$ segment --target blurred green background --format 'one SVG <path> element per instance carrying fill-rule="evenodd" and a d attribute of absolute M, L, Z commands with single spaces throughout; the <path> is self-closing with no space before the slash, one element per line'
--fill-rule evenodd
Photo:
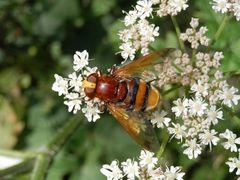
<path fill-rule="evenodd" d="M 72 57 L 76 50 L 82 51 L 86 49 L 94 60 L 90 62 L 104 71 L 113 65 L 122 62 L 121 57 L 115 53 L 119 51 L 120 43 L 118 39 L 118 31 L 123 28 L 122 21 L 123 17 L 122 10 L 128 11 L 137 1 L 121 0 L 0 0 L 0 138 L 0 148 L 8 149 L 27 150 L 37 149 L 47 143 L 57 130 L 63 126 L 73 115 L 67 111 L 62 99 L 52 92 L 51 87 L 54 80 L 54 72 L 64 76 L 72 72 Z M 108 163 L 115 159 L 124 160 L 128 158 L 137 158 L 141 148 L 127 135 L 113 118 L 107 113 L 95 123 L 85 123 L 73 136 L 57 156 L 51 168 L 47 179 L 52 180 L 64 179 L 79 180 L 105 179 L 99 170 L 103 164 Z M 225 156 L 218 148 L 213 152 L 206 152 L 199 161 L 190 161 L 182 153 L 181 148 L 174 139 L 165 154 L 169 160 L 169 164 L 182 165 L 187 173 L 186 179 L 233 179 L 233 176 L 229 176 L 228 169 L 224 164 Z M 222 70 L 226 72 L 240 70 L 240 23 L 232 19 L 227 25 L 225 31 L 213 48 L 220 50 L 224 50 L 225 58 L 223 62 Z M 200 17 L 200 21 L 209 27 L 209 34 L 211 38 L 216 31 L 223 16 L 213 13 L 207 0 L 190 2 L 190 8 L 177 17 L 180 27 L 184 31 L 190 21 L 191 16 Z M 157 48 L 166 47 L 177 47 L 177 40 L 170 18 L 166 17 L 155 21 L 160 27 L 160 38 L 152 45 Z M 232 125 L 226 122 L 222 124 L 222 130 L 227 127 L 239 132 L 239 122 L 233 121 Z M 240 84 L 233 82 L 236 86 Z"/>

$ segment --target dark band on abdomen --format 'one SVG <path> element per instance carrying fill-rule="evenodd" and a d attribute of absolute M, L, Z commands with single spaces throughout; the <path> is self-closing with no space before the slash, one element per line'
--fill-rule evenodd
<path fill-rule="evenodd" d="M 129 95 L 131 98 L 129 106 L 127 109 L 127 111 L 133 111 L 134 109 L 135 102 L 136 100 L 136 96 L 138 91 L 139 85 L 139 79 L 137 78 L 133 78 L 134 82 L 134 85 L 132 90 Z"/>
<path fill-rule="evenodd" d="M 142 106 L 141 111 L 144 112 L 147 106 L 147 103 L 149 95 L 150 87 L 150 83 L 148 83 L 150 82 L 146 83 L 146 91 L 144 97 L 144 101 Z"/>

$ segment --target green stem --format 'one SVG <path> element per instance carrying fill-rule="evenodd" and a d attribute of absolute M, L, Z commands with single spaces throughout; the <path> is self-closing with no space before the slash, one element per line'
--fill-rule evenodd
<path fill-rule="evenodd" d="M 167 90 L 162 93 L 161 92 L 162 96 L 168 95 L 166 94 L 170 93 L 171 93 L 171 92 L 176 90 L 177 89 L 181 88 L 183 86 L 178 85 L 174 85 L 173 87 Z"/>
<path fill-rule="evenodd" d="M 43 154 L 39 154 L 37 157 L 34 167 L 31 177 L 31 180 L 41 180 L 45 179 L 46 175 L 47 168 L 48 168 L 51 161 L 51 157 L 47 154 L 41 153 Z"/>
<path fill-rule="evenodd" d="M 195 57 L 196 53 L 196 49 L 193 49 L 192 54 L 191 60 L 192 64 L 192 66 L 194 66 L 196 62 L 195 63 L 196 59 Z"/>
<path fill-rule="evenodd" d="M 6 156 L 9 157 L 14 157 L 22 159 L 33 158 L 39 153 L 33 152 L 29 152 L 31 151 L 25 152 L 16 151 L 12 150 L 8 150 L 0 149 L 0 155 Z"/>
<path fill-rule="evenodd" d="M 23 160 L 17 164 L 7 168 L 0 170 L 0 177 L 8 179 L 13 177 L 19 174 L 26 173 L 24 172 L 29 172 L 33 167 L 35 159 L 35 158 L 38 153 L 32 152 L 24 152 L 8 150 L 0 150 L 0 155 L 8 157 L 17 158 Z"/>
<path fill-rule="evenodd" d="M 156 155 L 158 159 L 161 157 L 167 145 L 169 138 L 169 134 L 166 132 L 164 132 L 164 136 L 163 141 L 158 152 L 157 151 L 157 155 Z"/>
<path fill-rule="evenodd" d="M 173 62 L 171 63 L 172 67 L 174 67 L 177 72 L 178 70 L 178 73 L 182 73 L 184 71 L 182 69 Z"/>
<path fill-rule="evenodd" d="M 25 172 L 29 172 L 33 167 L 35 160 L 34 158 L 29 158 L 31 159 L 26 159 L 23 161 L 15 165 L 5 169 L 1 170 L 0 171 L 0 180 L 1 178 L 6 179 L 13 179 L 14 176 L 25 173 Z"/>
<path fill-rule="evenodd" d="M 220 25 L 219 26 L 219 27 L 217 31 L 214 36 L 213 40 L 210 42 L 209 46 L 210 48 L 213 44 L 214 46 L 214 44 L 218 39 L 223 31 L 225 26 L 228 19 L 228 15 L 226 13 Z"/>
<path fill-rule="evenodd" d="M 83 121 L 84 118 L 82 114 L 81 117 L 77 117 L 73 118 L 67 122 L 61 130 L 57 133 L 56 134 L 45 147 L 43 150 L 36 152 L 24 152 L 14 151 L 4 150 L 0 150 L 0 154 L 6 156 L 13 157 L 17 157 L 21 159 L 23 159 L 24 160 L 16 165 L 15 165 L 0 171 L 0 178 L 3 177 L 12 177 L 17 174 L 19 174 L 30 171 L 33 167 L 34 166 L 33 172 L 31 176 L 31 180 L 42 180 L 46 178 L 48 168 L 49 168 L 55 156 L 66 142 L 67 142 L 74 132 L 76 131 Z"/>
<path fill-rule="evenodd" d="M 149 44 L 149 49 L 153 51 L 154 52 L 156 52 L 158 50 L 156 49 L 150 45 Z"/>
<path fill-rule="evenodd" d="M 63 128 L 53 137 L 47 145 L 46 147 L 47 151 L 53 153 L 54 156 L 61 148 L 65 143 L 72 135 L 76 130 L 82 123 L 84 118 L 83 115 L 81 117 L 77 117 L 73 118 L 67 122 Z"/>
<path fill-rule="evenodd" d="M 177 22 L 176 18 L 173 16 L 171 16 L 171 19 L 175 29 L 177 36 L 179 44 L 181 50 L 185 50 L 185 47 L 183 42 L 180 38 L 180 29 Z"/>
<path fill-rule="evenodd" d="M 37 155 L 37 160 L 35 165 L 34 170 L 32 174 L 32 179 L 35 180 L 41 180 L 46 178 L 48 169 L 51 165 L 54 159 L 55 155 L 59 152 L 62 147 L 69 139 L 75 131 L 76 131 L 83 121 L 84 118 L 83 115 L 81 117 L 77 117 L 73 118 L 67 122 L 63 128 L 54 136 L 46 146 L 44 151 L 39 153 L 38 157 Z"/>

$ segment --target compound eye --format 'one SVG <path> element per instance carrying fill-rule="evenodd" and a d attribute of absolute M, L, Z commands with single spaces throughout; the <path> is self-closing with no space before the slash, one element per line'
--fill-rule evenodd
<path fill-rule="evenodd" d="M 92 73 L 94 74 L 89 75 L 86 80 L 85 79 L 83 83 L 84 91 L 87 97 L 89 97 L 91 99 L 95 97 L 96 84 L 97 84 L 98 77 L 96 73 Z"/>

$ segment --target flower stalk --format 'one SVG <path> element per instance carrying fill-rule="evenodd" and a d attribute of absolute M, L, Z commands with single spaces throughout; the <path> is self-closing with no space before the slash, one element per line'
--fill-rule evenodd
<path fill-rule="evenodd" d="M 168 133 L 166 132 L 164 132 L 164 137 L 162 143 L 158 152 L 157 153 L 156 157 L 159 159 L 160 159 L 166 148 L 167 144 L 169 140 L 169 136 L 170 137 Z"/>
<path fill-rule="evenodd" d="M 174 16 L 171 16 L 171 19 L 175 29 L 177 36 L 179 44 L 181 50 L 185 50 L 185 47 L 183 42 L 180 38 L 180 29 L 176 19 Z"/>
<path fill-rule="evenodd" d="M 210 43 L 209 47 L 210 47 L 215 44 L 215 43 L 219 38 L 223 31 L 229 18 L 230 17 L 226 14 L 225 13 L 223 20 L 222 20 L 220 25 L 219 25 L 218 29 L 215 34 L 211 42 Z"/>
<path fill-rule="evenodd" d="M 75 117 L 66 122 L 64 126 L 49 142 L 43 149 L 44 150 L 29 152 L 12 151 L 4 150 L 0 150 L 0 154 L 5 156 L 12 157 L 17 157 L 21 159 L 23 159 L 23 161 L 15 165 L 5 169 L 1 170 L 0 171 L 0 177 L 4 177 L 5 178 L 14 176 L 27 172 L 31 171 L 33 166 L 33 171 L 31 175 L 31 179 L 34 180 L 43 180 L 46 178 L 49 167 L 50 167 L 56 155 L 61 149 L 64 144 L 71 138 L 74 133 L 82 123 L 84 118 L 82 114 L 80 117 Z"/>
<path fill-rule="evenodd" d="M 5 169 L 1 170 L 0 171 L 0 178 L 2 177 L 8 179 L 10 179 L 17 175 L 25 173 L 30 171 L 34 165 L 35 159 L 36 158 L 28 158 L 30 159 L 25 159 L 25 160 L 15 165 Z"/>

